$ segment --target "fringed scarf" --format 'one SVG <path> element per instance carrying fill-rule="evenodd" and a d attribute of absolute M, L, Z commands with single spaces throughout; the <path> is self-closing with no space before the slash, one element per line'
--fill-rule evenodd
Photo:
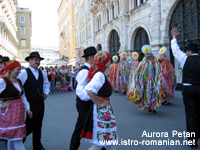
<path fill-rule="evenodd" d="M 127 93 L 128 97 L 133 104 L 134 102 L 136 107 L 140 107 L 142 109 L 149 110 L 153 110 L 156 106 L 160 106 L 160 105 L 162 102 L 162 96 L 160 91 L 161 89 L 160 85 L 161 79 L 161 68 L 159 63 L 157 59 L 152 55 L 154 54 L 149 54 L 151 55 L 146 55 L 142 61 L 139 65 L 135 72 L 134 79 L 131 81 L 130 86 L 130 90 L 128 94 Z"/>
<path fill-rule="evenodd" d="M 162 81 L 161 83 L 162 89 L 161 91 L 163 96 L 163 100 L 165 100 L 170 103 L 172 103 L 173 99 L 175 96 L 175 89 L 177 85 L 176 77 L 175 73 L 175 69 L 174 68 L 170 62 L 166 57 L 166 55 L 160 55 L 159 62 L 162 69 Z"/>

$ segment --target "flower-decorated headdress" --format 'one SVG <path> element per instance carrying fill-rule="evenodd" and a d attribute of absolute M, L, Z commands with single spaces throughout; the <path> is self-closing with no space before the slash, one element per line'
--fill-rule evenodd
<path fill-rule="evenodd" d="M 159 51 L 160 56 L 161 55 L 165 54 L 166 56 L 167 52 L 167 48 L 165 47 L 161 47 Z"/>
<path fill-rule="evenodd" d="M 134 59 L 138 59 L 139 55 L 137 52 L 133 52 L 132 55 L 133 60 Z"/>
<path fill-rule="evenodd" d="M 112 59 L 114 62 L 118 61 L 118 56 L 116 55 L 115 54 L 112 58 Z"/>
<path fill-rule="evenodd" d="M 90 68 L 88 75 L 88 79 L 91 80 L 95 73 L 99 71 L 104 72 L 106 69 L 105 64 L 109 62 L 111 58 L 110 54 L 108 52 L 104 51 L 99 51 L 94 57 L 94 61 Z"/>
<path fill-rule="evenodd" d="M 149 45 L 144 45 L 142 48 L 142 52 L 146 55 L 148 55 L 152 53 L 152 47 Z"/>
<path fill-rule="evenodd" d="M 13 69 L 19 66 L 21 66 L 21 65 L 18 61 L 14 60 L 9 60 L 6 64 L 4 68 L 0 71 L 0 75 L 3 75 L 7 73 L 8 71 Z"/>
<path fill-rule="evenodd" d="M 120 56 L 121 54 L 121 58 L 126 58 L 127 54 L 126 52 L 121 52 Z"/>

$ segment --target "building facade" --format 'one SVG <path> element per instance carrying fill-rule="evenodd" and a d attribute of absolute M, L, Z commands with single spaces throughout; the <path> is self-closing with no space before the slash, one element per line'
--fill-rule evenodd
<path fill-rule="evenodd" d="M 0 0 L 0 54 L 4 56 L 8 56 L 11 59 L 16 59 L 17 57 L 17 49 L 18 41 L 16 35 L 17 30 L 16 21 L 16 12 L 17 0 Z"/>
<path fill-rule="evenodd" d="M 53 61 L 58 60 L 59 60 L 59 56 L 60 56 L 59 50 L 54 49 L 50 48 L 45 48 L 33 46 L 31 49 L 31 52 L 35 51 L 39 52 L 40 56 L 44 58 L 45 59 L 40 62 L 40 66 L 44 66 L 43 67 L 47 66 L 47 64 Z"/>
<path fill-rule="evenodd" d="M 178 27 L 180 34 L 177 38 L 181 49 L 184 50 L 189 42 L 194 42 L 200 44 L 200 28 L 199 24 L 200 20 L 200 0 L 74 0 L 75 6 L 75 47 L 81 49 L 90 46 L 95 46 L 99 50 L 107 50 L 112 56 L 116 54 L 119 55 L 120 52 L 125 51 L 128 53 L 128 61 L 132 62 L 131 52 L 136 51 L 140 54 L 139 61 L 145 56 L 141 52 L 141 47 L 146 44 L 152 45 L 154 55 L 158 56 L 158 51 L 162 46 L 166 46 L 168 49 L 167 57 L 175 67 L 178 83 L 182 83 L 182 70 L 172 54 L 170 46 L 170 42 L 172 38 L 170 32 L 173 27 Z M 84 5 L 85 10 L 80 9 Z"/>
<path fill-rule="evenodd" d="M 73 0 L 62 0 L 58 10 L 58 17 L 59 35 L 59 44 L 60 58 L 64 60 L 70 62 L 67 64 L 71 65 L 75 65 L 75 46 L 74 29 L 74 5 Z"/>
<path fill-rule="evenodd" d="M 32 27 L 31 10 L 28 9 L 30 8 L 20 8 L 18 7 L 16 11 L 16 24 L 18 29 L 17 33 L 17 37 L 19 44 L 17 48 L 17 60 L 23 65 L 24 63 L 28 63 L 25 61 L 25 57 L 27 57 L 30 53 L 31 49 L 31 45 Z"/>

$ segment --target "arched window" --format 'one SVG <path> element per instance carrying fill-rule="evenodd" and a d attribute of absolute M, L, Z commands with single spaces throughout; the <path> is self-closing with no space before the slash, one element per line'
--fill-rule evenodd
<path fill-rule="evenodd" d="M 109 50 L 111 57 L 114 55 L 118 55 L 118 52 L 120 48 L 120 43 L 118 33 L 117 34 L 116 30 L 113 30 L 110 37 L 109 46 Z"/>
<path fill-rule="evenodd" d="M 97 51 L 101 51 L 102 49 L 102 48 L 101 44 L 98 44 L 97 47 Z"/>
<path fill-rule="evenodd" d="M 171 34 L 171 30 L 173 27 L 177 27 L 179 32 L 179 36 L 178 34 L 177 39 L 179 45 L 182 50 L 185 50 L 187 47 L 188 43 L 192 42 L 195 43 L 200 44 L 200 4 L 200 0 L 181 0 L 176 7 L 172 15 L 169 28 L 169 36 L 170 40 L 172 39 Z M 170 60 L 173 65 L 174 65 L 174 58 L 172 54 L 172 52 L 170 49 Z"/>
<path fill-rule="evenodd" d="M 145 45 L 149 45 L 150 43 L 149 44 L 149 39 L 146 31 L 142 28 L 138 29 L 134 42 L 134 51 L 138 52 L 139 53 L 139 57 L 138 60 L 141 61 L 143 59 L 144 55 L 141 50 L 142 46 Z"/>

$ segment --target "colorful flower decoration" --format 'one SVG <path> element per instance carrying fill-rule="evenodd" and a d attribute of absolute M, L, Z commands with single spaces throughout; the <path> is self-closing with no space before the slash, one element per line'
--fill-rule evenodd
<path fill-rule="evenodd" d="M 151 54 L 152 52 L 152 47 L 149 45 L 144 45 L 142 48 L 142 52 L 145 54 Z"/>
<path fill-rule="evenodd" d="M 125 52 L 121 52 L 121 58 L 125 58 L 127 55 L 127 53 Z"/>
<path fill-rule="evenodd" d="M 137 52 L 133 52 L 132 55 L 133 60 L 134 59 L 138 59 L 139 55 Z"/>
<path fill-rule="evenodd" d="M 112 58 L 113 61 L 118 61 L 118 56 L 116 55 L 115 54 Z"/>
<path fill-rule="evenodd" d="M 159 53 L 160 55 L 168 53 L 167 52 L 167 48 L 165 47 L 161 47 L 159 51 Z"/>

